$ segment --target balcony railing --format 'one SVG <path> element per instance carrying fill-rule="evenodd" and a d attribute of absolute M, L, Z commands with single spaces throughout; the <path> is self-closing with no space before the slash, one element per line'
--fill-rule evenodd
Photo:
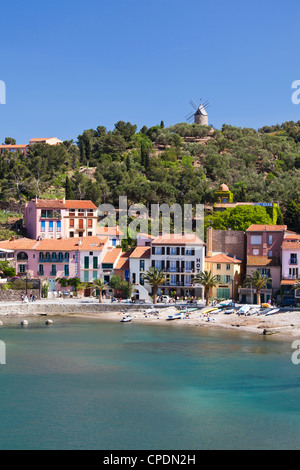
<path fill-rule="evenodd" d="M 289 264 L 292 265 L 297 265 L 298 263 L 297 257 L 296 259 L 294 259 L 290 258 L 289 260 Z"/>

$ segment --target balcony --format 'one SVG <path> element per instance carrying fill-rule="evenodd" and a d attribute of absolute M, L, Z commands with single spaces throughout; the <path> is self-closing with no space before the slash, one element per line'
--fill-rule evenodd
<path fill-rule="evenodd" d="M 289 264 L 292 265 L 297 265 L 298 263 L 298 262 L 297 258 L 290 258 L 289 260 Z"/>

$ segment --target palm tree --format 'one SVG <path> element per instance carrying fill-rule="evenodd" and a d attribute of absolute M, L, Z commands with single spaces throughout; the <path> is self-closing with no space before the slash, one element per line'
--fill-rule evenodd
<path fill-rule="evenodd" d="M 103 298 L 102 297 L 102 293 L 106 288 L 107 290 L 108 286 L 106 282 L 102 279 L 95 279 L 92 284 L 93 292 L 98 290 L 99 292 L 99 303 L 102 303 Z"/>
<path fill-rule="evenodd" d="M 209 305 L 209 296 L 210 290 L 211 288 L 216 286 L 217 284 L 217 277 L 212 275 L 211 271 L 202 271 L 195 276 L 192 281 L 193 284 L 201 284 L 204 288 L 205 293 L 206 305 Z"/>
<path fill-rule="evenodd" d="M 151 267 L 146 273 L 144 277 L 144 278 L 153 289 L 153 300 L 155 305 L 157 302 L 157 293 L 159 286 L 163 285 L 166 281 L 167 280 L 162 270 L 158 270 L 157 268 L 153 267 Z"/>
<path fill-rule="evenodd" d="M 246 276 L 244 283 L 245 288 L 246 287 L 250 287 L 256 290 L 257 298 L 257 304 L 261 306 L 261 290 L 265 288 L 267 288 L 268 283 L 269 283 L 273 280 L 265 275 L 262 275 L 260 271 L 256 270 Z"/>

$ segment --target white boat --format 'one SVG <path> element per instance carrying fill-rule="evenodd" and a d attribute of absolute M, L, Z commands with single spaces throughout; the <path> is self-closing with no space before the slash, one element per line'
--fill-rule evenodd
<path fill-rule="evenodd" d="M 132 319 L 133 318 L 129 315 L 127 315 L 121 319 L 120 322 L 130 322 Z"/>
<path fill-rule="evenodd" d="M 224 314 L 230 314 L 234 313 L 235 310 L 232 308 L 230 309 L 226 309 L 224 312 Z"/>
<path fill-rule="evenodd" d="M 259 313 L 259 308 L 252 308 L 252 310 L 251 308 L 247 314 L 245 315 L 250 316 L 251 316 Z"/>
<path fill-rule="evenodd" d="M 184 315 L 182 312 L 179 312 L 173 315 L 169 315 L 167 319 L 166 317 L 166 320 L 174 320 L 184 318 L 183 314 Z"/>
<path fill-rule="evenodd" d="M 267 314 L 266 312 L 266 316 L 271 315 L 278 313 L 280 309 L 278 308 L 272 308 Z"/>
<path fill-rule="evenodd" d="M 240 315 L 245 315 L 249 312 L 250 308 L 250 306 L 249 305 L 245 305 L 243 306 L 238 310 L 237 314 Z"/>

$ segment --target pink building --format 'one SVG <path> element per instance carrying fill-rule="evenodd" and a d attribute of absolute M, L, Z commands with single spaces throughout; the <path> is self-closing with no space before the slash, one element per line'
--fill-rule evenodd
<path fill-rule="evenodd" d="M 281 277 L 281 247 L 284 236 L 287 231 L 287 225 L 263 225 L 253 224 L 246 230 L 247 244 L 247 268 L 246 275 L 250 274 L 254 271 L 258 270 L 263 275 L 272 279 L 267 288 L 262 290 L 261 295 L 261 301 L 266 302 L 275 296 L 276 291 L 280 289 Z M 256 303 L 256 293 L 249 288 L 240 288 L 240 301 Z"/>
<path fill-rule="evenodd" d="M 96 235 L 97 221 L 97 208 L 91 201 L 77 200 L 44 200 L 35 198 L 25 205 L 25 227 L 27 231 L 27 236 L 32 239 L 46 238 L 80 237 Z"/>

